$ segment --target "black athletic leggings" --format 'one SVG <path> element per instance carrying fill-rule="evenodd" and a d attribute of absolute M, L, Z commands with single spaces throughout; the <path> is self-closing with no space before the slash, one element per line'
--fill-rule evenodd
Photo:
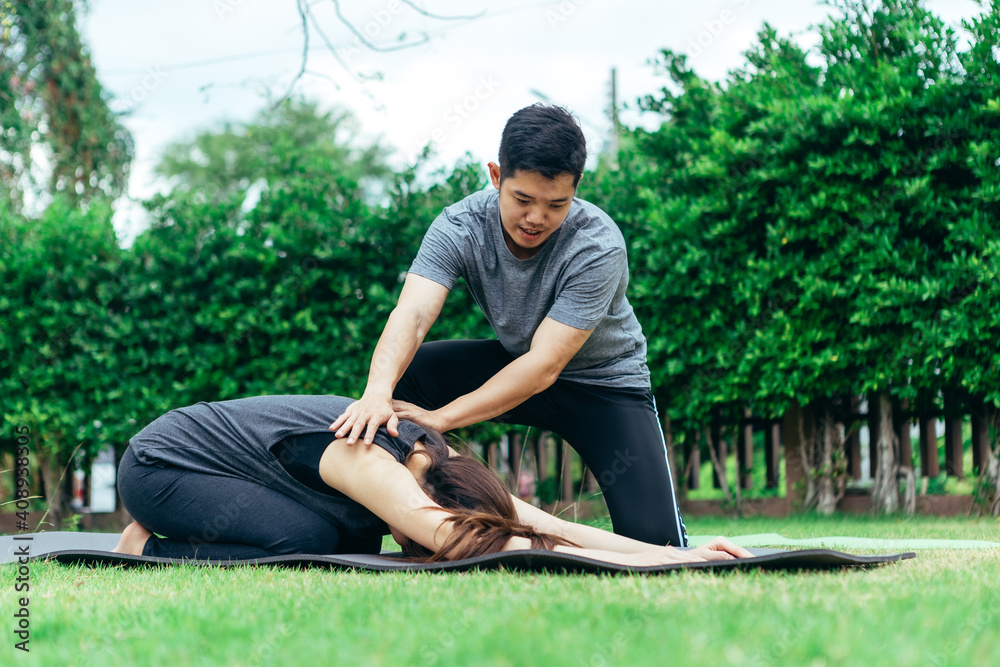
<path fill-rule="evenodd" d="M 169 466 L 142 464 L 129 446 L 119 463 L 118 488 L 125 508 L 138 523 L 165 538 L 153 536 L 145 544 L 142 554 L 161 557 L 204 560 L 252 559 L 285 554 L 377 553 L 381 550 L 381 536 L 360 537 L 346 532 L 289 496 L 252 481 L 224 475 L 215 475 Z M 287 438 L 271 448 L 289 474 L 304 485 L 330 495 L 344 497 L 323 482 L 318 473 L 319 460 L 333 436 L 327 432 Z"/>
<path fill-rule="evenodd" d="M 687 533 L 679 511 L 662 431 L 651 392 L 645 389 L 614 389 L 561 380 L 495 420 L 535 427 L 555 432 L 574 448 L 595 476 L 603 492 L 616 533 L 653 544 L 687 546 Z M 393 397 L 433 410 L 477 389 L 514 359 L 497 340 L 424 342 L 397 387 Z"/>

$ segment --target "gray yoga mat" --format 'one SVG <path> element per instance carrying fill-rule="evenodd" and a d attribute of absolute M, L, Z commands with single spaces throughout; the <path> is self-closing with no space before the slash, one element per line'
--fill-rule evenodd
<path fill-rule="evenodd" d="M 892 562 L 915 557 L 915 553 L 860 556 L 824 549 L 787 550 L 760 548 L 751 548 L 754 558 L 641 567 L 622 566 L 573 555 L 541 550 L 512 551 L 441 563 L 414 563 L 402 558 L 400 554 L 385 553 L 378 555 L 359 554 L 315 555 L 302 554 L 275 556 L 251 560 L 195 561 L 111 553 L 119 538 L 119 534 L 72 532 L 44 532 L 0 537 L 0 563 L 16 563 L 27 548 L 27 560 L 50 559 L 65 563 L 80 563 L 88 565 L 158 565 L 193 564 L 205 566 L 264 565 L 297 566 L 301 565 L 373 571 L 464 571 L 473 569 L 560 572 L 618 573 L 624 572 L 655 573 L 684 569 L 757 569 L 774 570 L 839 568 Z"/>
<path fill-rule="evenodd" d="M 989 549 L 1000 548 L 1000 542 L 972 540 L 869 538 L 837 536 L 799 539 L 790 538 L 774 533 L 735 536 L 727 538 L 733 543 L 746 548 L 759 546 L 780 547 L 807 547 L 840 549 L 845 548 L 858 549 L 899 550 L 930 549 Z M 695 547 L 712 540 L 713 536 L 689 536 L 689 542 Z"/>

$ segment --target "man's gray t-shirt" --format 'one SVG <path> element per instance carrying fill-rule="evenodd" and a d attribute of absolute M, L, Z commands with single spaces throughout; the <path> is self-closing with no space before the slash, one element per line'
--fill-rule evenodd
<path fill-rule="evenodd" d="M 507 247 L 501 227 L 498 190 L 483 190 L 445 209 L 428 229 L 410 271 L 451 289 L 461 276 L 506 350 L 516 357 L 527 353 L 538 325 L 547 317 L 578 329 L 594 331 L 562 372 L 559 378 L 593 385 L 628 388 L 649 388 L 649 373 L 646 363 L 646 340 L 625 294 L 628 283 L 627 257 L 623 235 L 610 217 L 593 204 L 574 198 L 563 224 L 547 239 L 538 253 L 525 261 L 515 257 Z"/>

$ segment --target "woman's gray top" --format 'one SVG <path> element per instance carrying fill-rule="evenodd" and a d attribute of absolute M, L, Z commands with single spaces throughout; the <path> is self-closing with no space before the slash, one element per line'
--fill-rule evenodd
<path fill-rule="evenodd" d="M 328 395 L 274 395 L 198 404 L 173 410 L 159 417 L 130 439 L 130 448 L 142 464 L 169 466 L 202 473 L 234 477 L 255 482 L 290 496 L 340 528 L 353 535 L 388 534 L 388 527 L 370 511 L 350 499 L 331 496 L 311 489 L 290 476 L 270 451 L 271 447 L 286 437 L 329 431 L 331 442 L 336 438 L 328 428 L 355 399 Z M 402 420 L 399 424 L 399 437 L 392 437 L 383 426 L 378 429 L 374 441 L 402 463 L 410 452 L 414 442 L 427 434 L 421 426 Z"/>

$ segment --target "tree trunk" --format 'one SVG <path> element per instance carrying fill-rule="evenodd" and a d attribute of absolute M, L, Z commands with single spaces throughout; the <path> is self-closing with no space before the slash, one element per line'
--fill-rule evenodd
<path fill-rule="evenodd" d="M 877 463 L 872 494 L 872 506 L 874 514 L 887 514 L 896 512 L 899 508 L 898 477 L 899 468 L 896 453 L 896 441 L 892 419 L 892 405 L 888 390 L 882 390 L 877 397 L 878 405 L 877 438 L 873 448 L 876 453 Z"/>
<path fill-rule="evenodd" d="M 788 408 L 783 416 L 783 425 L 781 431 L 784 442 L 786 473 L 785 477 L 786 495 L 790 507 L 795 511 L 805 509 L 804 487 L 808 485 L 809 476 L 804 467 L 806 457 L 805 450 L 807 419 L 804 414 L 808 411 L 802 408 L 797 402 L 793 402 Z"/>
<path fill-rule="evenodd" d="M 990 514 L 1000 517 L 1000 411 L 988 402 L 984 407 L 984 427 L 988 433 L 984 464 L 987 487 L 992 489 L 993 496 L 989 508 Z"/>
<path fill-rule="evenodd" d="M 860 428 L 857 416 L 859 409 L 860 399 L 858 395 L 852 394 L 844 398 L 845 410 L 849 415 L 845 422 L 846 433 L 845 438 L 845 451 L 848 474 L 851 480 L 861 480 L 861 463 Z"/>
<path fill-rule="evenodd" d="M 717 419 L 713 418 L 712 426 L 708 430 L 708 449 L 713 465 L 715 480 L 717 483 L 717 487 L 722 489 L 725 503 L 728 504 L 732 502 L 726 478 L 725 459 L 720 459 L 720 453 L 724 454 L 724 449 L 717 443 L 721 443 L 721 427 L 719 427 Z"/>
<path fill-rule="evenodd" d="M 38 469 L 41 474 L 42 483 L 40 491 L 43 496 L 46 507 L 46 513 L 43 525 L 31 527 L 33 531 L 42 531 L 61 530 L 63 520 L 71 514 L 70 504 L 71 494 L 66 491 L 66 479 L 64 473 L 66 464 L 60 460 L 59 456 L 38 448 L 35 455 Z"/>
<path fill-rule="evenodd" d="M 537 480 L 538 488 L 541 488 L 549 477 L 549 454 L 550 452 L 549 439 L 550 432 L 544 431 L 538 435 L 534 445 L 535 457 L 537 472 Z"/>
<path fill-rule="evenodd" d="M 558 449 L 560 453 L 559 461 L 560 469 L 559 475 L 560 489 L 560 495 L 562 500 L 568 502 L 574 501 L 574 481 L 572 475 L 572 467 L 573 451 L 572 447 L 561 438 L 558 438 L 559 445 Z"/>
<path fill-rule="evenodd" d="M 766 488 L 771 489 L 777 489 L 779 485 L 780 469 L 780 448 L 781 436 L 779 423 L 775 422 L 768 425 L 765 430 L 765 445 L 766 473 Z"/>
<path fill-rule="evenodd" d="M 687 490 L 696 490 L 700 489 L 700 471 L 701 467 L 700 444 L 700 430 L 688 431 L 685 438 L 685 445 L 687 450 L 685 495 Z"/>
<path fill-rule="evenodd" d="M 509 487 L 512 494 L 517 495 L 519 488 L 519 481 L 521 457 L 523 447 L 522 442 L 522 433 L 515 431 L 508 431 L 508 463 L 510 474 L 509 481 Z"/>
<path fill-rule="evenodd" d="M 834 455 L 835 443 L 841 440 L 833 417 L 830 401 L 823 401 L 817 432 L 817 436 L 813 444 L 818 450 L 815 457 L 818 468 L 814 473 L 815 478 L 816 508 L 821 515 L 831 515 L 835 511 L 838 500 L 836 474 L 834 467 Z"/>
<path fill-rule="evenodd" d="M 739 429 L 735 438 L 737 451 L 738 485 L 741 489 L 752 490 L 753 486 L 752 476 L 754 459 L 753 442 L 753 424 L 751 420 L 752 414 L 748 406 L 743 410 L 746 423 Z"/>

